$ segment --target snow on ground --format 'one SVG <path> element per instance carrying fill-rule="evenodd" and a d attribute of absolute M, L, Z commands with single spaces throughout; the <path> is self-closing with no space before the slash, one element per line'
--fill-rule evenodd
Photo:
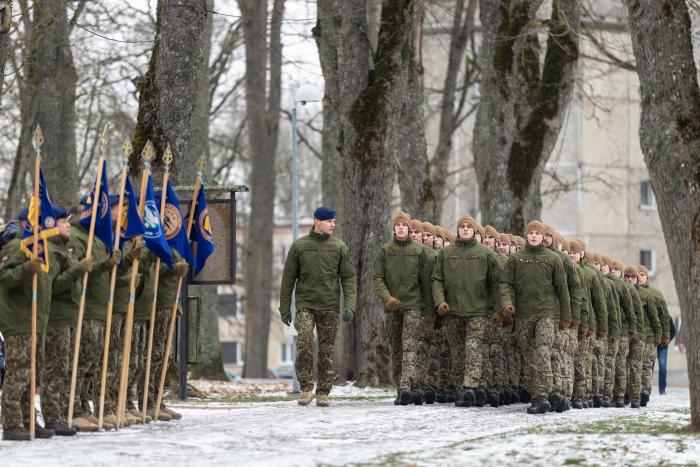
<path fill-rule="evenodd" d="M 499 408 L 464 409 L 446 405 L 395 407 L 387 391 L 336 386 L 333 391 L 332 406 L 327 408 L 301 407 L 293 401 L 242 403 L 182 403 L 174 407 L 185 415 L 181 421 L 138 426 L 111 433 L 81 434 L 76 438 L 58 438 L 21 443 L 0 442 L 0 465 L 6 466 L 20 465 L 24 467 L 55 465 L 77 466 L 138 465 L 200 466 L 223 465 L 287 465 L 291 466 L 364 464 L 375 465 L 562 465 L 608 465 L 695 464 L 700 462 L 700 435 L 678 434 L 677 429 L 689 422 L 687 389 L 672 389 L 667 396 L 653 396 L 649 407 L 640 410 L 624 409 L 592 409 L 534 416 L 527 415 L 523 404 Z M 658 427 L 670 427 L 669 434 L 653 434 Z"/>

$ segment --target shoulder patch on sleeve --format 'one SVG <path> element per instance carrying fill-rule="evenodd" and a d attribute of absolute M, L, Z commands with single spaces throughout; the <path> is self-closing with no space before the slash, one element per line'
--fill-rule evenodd
<path fill-rule="evenodd" d="M 8 255 L 4 255 L 2 258 L 2 262 L 7 262 L 9 258 L 9 256 Z"/>

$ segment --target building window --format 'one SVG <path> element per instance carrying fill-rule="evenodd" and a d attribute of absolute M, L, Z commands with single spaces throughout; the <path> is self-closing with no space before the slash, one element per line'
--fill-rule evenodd
<path fill-rule="evenodd" d="M 656 210 L 656 202 L 654 193 L 650 183 L 648 180 L 640 181 L 640 208 L 648 210 Z"/>
<path fill-rule="evenodd" d="M 244 304 L 245 306 L 245 297 L 237 294 L 222 294 L 218 296 L 220 315 L 226 317 L 238 319 L 243 319 L 245 315 Z"/>
<path fill-rule="evenodd" d="M 234 315 L 236 318 L 243 319 L 245 315 L 245 296 L 236 294 L 235 297 L 235 315 Z"/>
<path fill-rule="evenodd" d="M 656 255 L 654 250 L 640 250 L 640 264 L 646 267 L 649 271 L 649 275 L 652 276 L 656 273 Z"/>
<path fill-rule="evenodd" d="M 294 359 L 295 353 L 295 349 L 292 343 L 280 342 L 280 353 L 279 364 L 292 364 Z"/>
<path fill-rule="evenodd" d="M 235 342 L 222 342 L 221 345 L 222 359 L 225 364 L 243 365 L 245 356 L 244 354 L 245 348 L 242 343 L 237 341 Z"/>

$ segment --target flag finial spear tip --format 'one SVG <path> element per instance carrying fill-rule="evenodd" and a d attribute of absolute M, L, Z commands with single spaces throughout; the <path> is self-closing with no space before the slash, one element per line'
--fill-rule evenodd
<path fill-rule="evenodd" d="M 122 152 L 124 157 L 127 158 L 132 154 L 133 150 L 132 144 L 130 140 L 126 139 L 123 144 L 122 147 Z"/>
<path fill-rule="evenodd" d="M 197 162 L 197 165 L 200 172 L 203 172 L 206 167 L 207 163 L 207 157 L 205 153 L 203 152 L 200 156 Z"/>
<path fill-rule="evenodd" d="M 173 160 L 173 155 L 169 143 L 166 148 L 166 150 L 163 156 L 163 161 L 166 166 L 170 166 Z"/>
<path fill-rule="evenodd" d="M 105 126 L 101 135 L 100 141 L 103 148 L 108 144 L 110 138 L 109 129 L 109 124 L 108 122 Z"/>
<path fill-rule="evenodd" d="M 40 148 L 42 145 L 44 141 L 43 134 L 41 128 L 39 124 L 37 124 L 35 131 L 33 135 L 33 146 L 35 150 L 35 151 L 39 152 Z"/>
<path fill-rule="evenodd" d="M 150 140 L 148 140 L 142 151 L 141 155 L 143 159 L 146 163 L 150 163 L 153 157 L 153 155 L 154 151 L 153 146 Z"/>

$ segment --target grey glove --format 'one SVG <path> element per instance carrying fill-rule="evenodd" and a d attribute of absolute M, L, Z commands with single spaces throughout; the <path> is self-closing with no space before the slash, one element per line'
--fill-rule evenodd
<path fill-rule="evenodd" d="M 348 322 L 354 319 L 354 312 L 350 309 L 349 308 L 345 308 L 343 311 L 343 313 L 342 317 L 344 322 Z"/>
<path fill-rule="evenodd" d="M 292 320 L 292 316 L 291 311 L 287 310 L 285 311 L 280 311 L 281 319 L 283 323 L 287 326 L 290 326 Z"/>

